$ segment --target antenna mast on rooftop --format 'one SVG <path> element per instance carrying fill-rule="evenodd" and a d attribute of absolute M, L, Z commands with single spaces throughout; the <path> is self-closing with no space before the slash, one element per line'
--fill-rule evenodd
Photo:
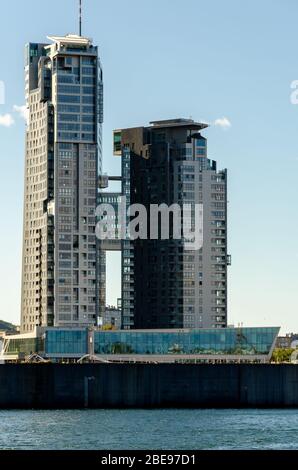
<path fill-rule="evenodd" d="M 79 36 L 82 36 L 82 0 L 79 0 Z"/>

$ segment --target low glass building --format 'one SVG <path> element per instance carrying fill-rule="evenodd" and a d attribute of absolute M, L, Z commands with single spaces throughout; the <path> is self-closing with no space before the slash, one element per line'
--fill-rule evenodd
<path fill-rule="evenodd" d="M 37 355 L 46 360 L 58 361 L 63 360 L 86 360 L 110 362 L 153 362 L 175 362 L 179 361 L 216 362 L 269 362 L 273 351 L 280 327 L 269 327 L 267 328 L 247 328 L 160 330 L 136 330 L 106 331 L 82 328 L 74 329 L 46 328 L 37 328 L 34 333 L 4 337 L 2 354 L 0 353 L 1 360 L 16 360 Z"/>
<path fill-rule="evenodd" d="M 278 331 L 276 328 L 252 328 L 228 329 L 169 330 L 149 331 L 147 330 L 129 331 L 114 331 L 96 332 L 94 339 L 94 350 L 95 354 L 105 355 L 124 354 L 151 355 L 247 355 L 268 355 L 271 349 L 273 341 Z"/>

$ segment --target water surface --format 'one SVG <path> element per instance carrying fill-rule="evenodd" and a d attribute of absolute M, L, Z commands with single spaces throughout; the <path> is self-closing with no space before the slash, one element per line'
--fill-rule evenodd
<path fill-rule="evenodd" d="M 38 450 L 60 449 L 99 450 L 106 449 L 110 450 L 137 449 L 151 450 L 158 449 L 187 449 L 191 450 L 214 449 L 298 449 L 298 410 L 289 409 L 285 410 L 187 410 L 163 409 L 161 410 L 79 410 L 35 411 L 0 411 L 0 449 Z"/>

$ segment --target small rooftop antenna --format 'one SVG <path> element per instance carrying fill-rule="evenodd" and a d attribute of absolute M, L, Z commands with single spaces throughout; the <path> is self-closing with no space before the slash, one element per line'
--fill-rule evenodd
<path fill-rule="evenodd" d="M 82 0 L 79 0 L 79 36 L 82 36 Z"/>

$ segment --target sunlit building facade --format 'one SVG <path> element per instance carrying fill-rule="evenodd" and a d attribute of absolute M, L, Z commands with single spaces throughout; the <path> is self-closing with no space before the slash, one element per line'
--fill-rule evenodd
<path fill-rule="evenodd" d="M 67 327 L 96 325 L 98 320 L 100 283 L 99 276 L 100 253 L 95 235 L 95 211 L 98 201 L 98 176 L 101 172 L 101 163 L 103 108 L 103 76 L 97 47 L 93 45 L 91 40 L 80 36 L 70 35 L 63 37 L 49 37 L 51 44 L 27 44 L 25 58 L 26 101 L 29 115 L 26 138 L 24 213 L 22 287 L 21 332 L 31 332 L 38 326 L 52 326 Z"/>
<path fill-rule="evenodd" d="M 17 360 L 30 361 L 32 357 L 38 355 L 40 359 L 56 362 L 67 360 L 74 362 L 81 361 L 85 358 L 94 362 L 100 361 L 105 362 L 187 362 L 191 361 L 204 362 L 269 362 L 271 358 L 279 330 L 278 326 L 264 328 L 231 328 L 219 329 L 145 330 L 109 331 L 92 330 L 84 328 L 38 328 L 35 332 L 14 336 L 10 335 L 4 336 L 2 352 L 0 354 L 4 360 L 11 361 Z"/>

